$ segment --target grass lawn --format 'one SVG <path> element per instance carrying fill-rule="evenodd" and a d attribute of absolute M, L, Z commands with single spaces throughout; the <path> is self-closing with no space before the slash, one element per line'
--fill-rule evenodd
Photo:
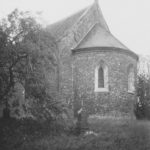
<path fill-rule="evenodd" d="M 150 150 L 150 122 L 146 121 L 140 121 L 124 119 L 105 118 L 101 119 L 93 118 L 89 120 L 90 124 L 89 130 L 94 132 L 96 134 L 83 134 L 76 136 L 72 134 L 66 134 L 63 132 L 58 132 L 57 134 L 53 134 L 52 130 L 43 130 L 42 133 L 38 133 L 38 130 L 42 130 L 35 125 L 26 129 L 27 128 L 21 127 L 19 123 L 17 127 L 15 123 L 16 128 L 12 131 L 14 127 L 12 124 L 8 126 L 6 124 L 5 130 L 0 129 L 0 149 L 5 150 Z M 28 131 L 30 133 L 25 133 Z"/>

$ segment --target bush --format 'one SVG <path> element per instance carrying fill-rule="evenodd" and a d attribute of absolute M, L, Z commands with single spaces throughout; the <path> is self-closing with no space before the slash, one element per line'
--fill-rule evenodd
<path fill-rule="evenodd" d="M 138 99 L 135 105 L 135 109 L 134 112 L 137 119 L 149 119 L 150 121 L 150 78 L 149 78 L 144 75 L 139 75 L 138 77 L 137 92 Z"/>

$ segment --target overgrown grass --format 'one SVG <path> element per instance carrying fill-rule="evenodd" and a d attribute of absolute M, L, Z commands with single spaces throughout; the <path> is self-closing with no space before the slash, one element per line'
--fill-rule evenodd
<path fill-rule="evenodd" d="M 92 125 L 91 127 L 94 131 L 99 133 L 98 137 L 94 140 L 93 146 L 95 146 L 95 149 L 110 150 L 149 150 L 150 148 L 150 122 L 146 121 L 142 121 L 123 119 L 123 118 L 118 119 L 110 118 L 105 118 L 103 119 L 92 119 Z"/>
<path fill-rule="evenodd" d="M 15 120 L 17 119 L 0 119 L 0 150 L 20 150 L 23 148 L 24 144 L 27 145 L 29 145 L 35 141 L 38 141 L 39 139 L 43 139 L 43 137 L 51 135 L 52 137 L 57 136 L 61 133 L 65 133 L 65 130 L 62 125 L 56 123 L 51 121 L 43 122 L 39 122 L 31 119 Z"/>
<path fill-rule="evenodd" d="M 55 128 L 59 129 L 60 127 L 55 126 L 47 128 L 37 124 L 32 122 L 31 124 L 29 123 L 21 127 L 21 125 L 17 126 L 16 127 L 17 123 L 9 125 L 5 130 L 5 137 L 0 135 L 2 140 L 0 147 L 4 150 L 41 150 L 150 150 L 150 122 L 146 121 L 140 121 L 124 119 L 105 118 L 101 119 L 93 118 L 89 120 L 90 124 L 90 128 L 89 130 L 93 131 L 98 134 L 82 134 L 78 136 L 71 134 L 67 134 L 62 130 L 58 132 L 55 130 L 55 132 L 51 132 Z M 31 127 L 33 129 L 29 129 L 31 125 L 35 125 Z M 13 128 L 15 124 L 16 128 Z"/>

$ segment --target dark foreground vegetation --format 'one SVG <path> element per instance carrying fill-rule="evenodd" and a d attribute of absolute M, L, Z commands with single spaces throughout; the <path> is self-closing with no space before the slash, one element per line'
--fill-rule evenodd
<path fill-rule="evenodd" d="M 140 119 L 145 119 L 150 120 L 150 78 L 149 74 L 148 76 L 144 74 L 140 74 L 138 75 L 137 90 L 136 88 L 138 98 L 136 103 L 135 105 L 134 112 L 137 119 L 142 120 Z"/>
<path fill-rule="evenodd" d="M 51 122 L 44 122 L 40 123 L 32 120 L 22 120 L 18 121 L 14 119 L 8 119 L 10 120 L 2 119 L 0 121 L 0 148 L 3 150 L 150 150 L 150 122 L 146 121 L 141 121 L 122 119 L 110 119 L 112 118 L 100 119 L 93 118 L 89 120 L 90 126 L 88 131 L 94 131 L 92 132 L 81 133 L 80 135 L 75 135 L 74 132 L 65 129 L 62 125 Z"/>

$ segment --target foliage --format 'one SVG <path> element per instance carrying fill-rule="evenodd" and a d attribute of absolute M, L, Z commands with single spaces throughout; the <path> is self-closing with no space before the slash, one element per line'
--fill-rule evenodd
<path fill-rule="evenodd" d="M 135 105 L 135 114 L 138 120 L 139 119 L 150 119 L 150 78 L 149 78 L 146 76 L 142 74 L 141 73 L 138 77 L 137 92 L 138 100 L 136 104 Z"/>
<path fill-rule="evenodd" d="M 52 36 L 43 29 L 36 21 L 33 17 L 31 17 L 29 12 L 20 12 L 16 9 L 10 14 L 9 14 L 7 18 L 2 20 L 0 26 L 0 54 L 1 52 L 0 59 L 0 102 L 6 104 L 6 108 L 9 108 L 8 101 L 13 93 L 15 83 L 19 82 L 23 85 L 25 92 L 25 98 L 29 103 L 29 109 L 32 115 L 37 118 L 41 119 L 46 119 L 51 116 L 51 117 L 62 112 L 64 106 L 58 101 L 57 94 L 57 85 L 56 87 L 57 78 L 56 74 L 58 69 L 57 46 L 55 41 Z"/>
<path fill-rule="evenodd" d="M 26 64 L 27 57 L 28 55 L 25 49 L 25 47 L 23 47 L 22 42 L 25 36 L 32 31 L 35 31 L 40 29 L 40 27 L 36 22 L 34 19 L 27 15 L 27 13 L 19 12 L 17 9 L 7 16 L 7 18 L 2 20 L 0 26 L 0 54 L 1 52 L 0 59 L 0 101 L 4 103 L 4 99 L 7 107 L 8 105 L 8 99 L 13 91 L 12 91 L 16 81 L 20 79 L 18 77 L 21 71 L 19 67 L 18 69 L 18 65 L 24 67 Z"/>
<path fill-rule="evenodd" d="M 26 96 L 26 100 L 27 99 L 30 101 L 31 113 L 35 116 L 40 119 L 47 119 L 51 114 L 51 117 L 53 112 L 57 113 L 61 113 L 61 109 L 62 109 L 60 102 L 56 99 L 57 95 L 56 82 L 56 77 L 55 79 L 56 74 L 57 62 L 55 54 L 56 48 L 55 42 L 51 36 L 47 33 L 44 31 L 39 31 L 37 32 L 28 34 L 23 41 L 23 43 L 26 47 L 26 51 L 28 51 L 28 57 L 26 63 L 27 64 L 22 74 L 20 74 L 19 78 L 23 79 L 25 84 L 24 84 Z M 50 81 L 53 80 L 53 82 Z"/>

